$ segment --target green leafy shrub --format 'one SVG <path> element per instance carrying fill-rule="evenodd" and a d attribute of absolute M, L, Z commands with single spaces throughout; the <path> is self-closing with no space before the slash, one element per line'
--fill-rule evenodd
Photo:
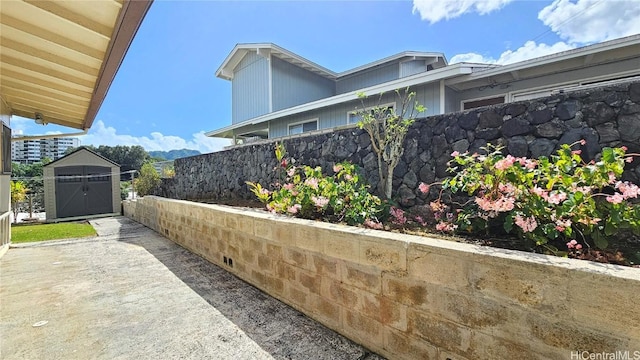
<path fill-rule="evenodd" d="M 470 201 L 459 205 L 446 205 L 439 199 L 431 203 L 431 207 L 438 221 L 436 228 L 441 231 L 465 233 L 483 231 L 493 231 L 500 227 L 508 233 L 516 234 L 552 250 L 558 250 L 546 244 L 552 239 L 567 240 L 567 248 L 573 251 L 582 251 L 582 244 L 587 246 L 594 245 L 601 249 L 606 248 L 613 235 L 622 229 L 640 233 L 640 207 L 630 202 L 640 196 L 640 189 L 632 183 L 619 181 L 624 169 L 624 163 L 632 161 L 631 155 L 626 154 L 626 148 L 604 148 L 599 162 L 584 163 L 580 155 L 580 150 L 572 150 L 570 145 L 564 144 L 554 155 L 537 159 L 517 158 L 510 155 L 504 156 L 498 147 L 486 148 L 488 155 L 453 153 L 450 171 L 456 175 L 443 181 L 443 188 L 473 196 Z"/>
<path fill-rule="evenodd" d="M 282 167 L 286 169 L 284 184 L 271 191 L 264 188 L 258 183 L 247 182 L 251 190 L 266 206 L 268 210 L 274 213 L 286 214 L 307 219 L 320 219 L 330 221 L 343 221 L 349 224 L 370 224 L 375 228 L 379 222 L 379 217 L 383 211 L 383 206 L 381 200 L 368 192 L 368 186 L 358 175 L 356 166 L 345 162 L 337 164 L 333 167 L 336 176 L 323 176 L 321 167 L 299 166 L 293 166 L 279 158 Z"/>
<path fill-rule="evenodd" d="M 134 180 L 134 186 L 136 191 L 139 196 L 143 196 L 147 195 L 152 194 L 153 190 L 159 185 L 161 181 L 160 176 L 154 167 L 151 163 L 145 163 L 140 170 L 140 174 L 138 178 Z"/>

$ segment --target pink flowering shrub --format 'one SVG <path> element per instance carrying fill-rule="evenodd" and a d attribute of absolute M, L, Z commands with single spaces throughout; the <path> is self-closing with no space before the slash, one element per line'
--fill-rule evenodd
<path fill-rule="evenodd" d="M 264 188 L 258 183 L 247 182 L 251 190 L 266 207 L 270 212 L 310 219 L 320 219 L 332 221 L 344 221 L 349 224 L 364 224 L 372 228 L 382 228 L 379 218 L 384 211 L 383 205 L 380 199 L 368 192 L 368 186 L 360 179 L 355 165 L 348 163 L 337 163 L 333 168 L 335 176 L 323 176 L 321 167 L 296 166 L 278 159 L 286 170 L 282 185 L 276 185 L 276 189 L 270 191 Z"/>
<path fill-rule="evenodd" d="M 443 182 L 443 189 L 450 189 L 453 193 L 462 192 L 473 196 L 472 200 L 453 209 L 439 199 L 429 204 L 438 222 L 437 229 L 441 231 L 475 232 L 491 230 L 501 226 L 507 233 L 514 233 L 545 247 L 551 239 L 568 239 L 567 248 L 573 251 L 582 249 L 583 244 L 600 248 L 606 248 L 611 237 L 620 230 L 629 230 L 640 234 L 640 207 L 630 202 L 640 196 L 640 188 L 634 184 L 618 180 L 623 173 L 625 161 L 629 163 L 632 155 L 628 155 L 625 148 L 603 148 L 600 161 L 585 164 L 580 156 L 580 151 L 572 151 L 570 145 L 563 145 L 555 155 L 538 159 L 518 158 L 510 155 L 504 156 L 496 146 L 487 148 L 488 155 L 470 154 L 453 154 L 450 171 L 456 175 Z"/>

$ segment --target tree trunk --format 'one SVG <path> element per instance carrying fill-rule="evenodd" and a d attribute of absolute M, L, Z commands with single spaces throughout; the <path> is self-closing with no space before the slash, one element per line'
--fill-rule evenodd
<path fill-rule="evenodd" d="M 388 165 L 387 170 L 387 176 L 385 180 L 385 194 L 386 198 L 390 200 L 392 198 L 393 178 L 394 167 Z"/>

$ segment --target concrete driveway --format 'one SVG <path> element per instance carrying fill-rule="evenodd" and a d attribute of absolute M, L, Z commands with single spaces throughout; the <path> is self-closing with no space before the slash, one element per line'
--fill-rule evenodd
<path fill-rule="evenodd" d="M 58 241 L 12 247 L 0 261 L 0 359 L 311 359 L 382 359 L 343 337 L 148 229 L 128 219 L 120 217 L 99 219 L 91 221 L 100 236 L 81 240 Z"/>

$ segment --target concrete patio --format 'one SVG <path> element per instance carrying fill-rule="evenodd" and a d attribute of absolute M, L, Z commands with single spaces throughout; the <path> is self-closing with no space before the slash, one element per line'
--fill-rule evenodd
<path fill-rule="evenodd" d="M 91 220 L 100 236 L 84 239 L 46 242 L 12 247 L 0 261 L 0 358 L 5 359 L 227 359 L 362 359 L 373 360 L 381 358 L 240 280 L 234 276 L 131 220 L 119 217 Z"/>

